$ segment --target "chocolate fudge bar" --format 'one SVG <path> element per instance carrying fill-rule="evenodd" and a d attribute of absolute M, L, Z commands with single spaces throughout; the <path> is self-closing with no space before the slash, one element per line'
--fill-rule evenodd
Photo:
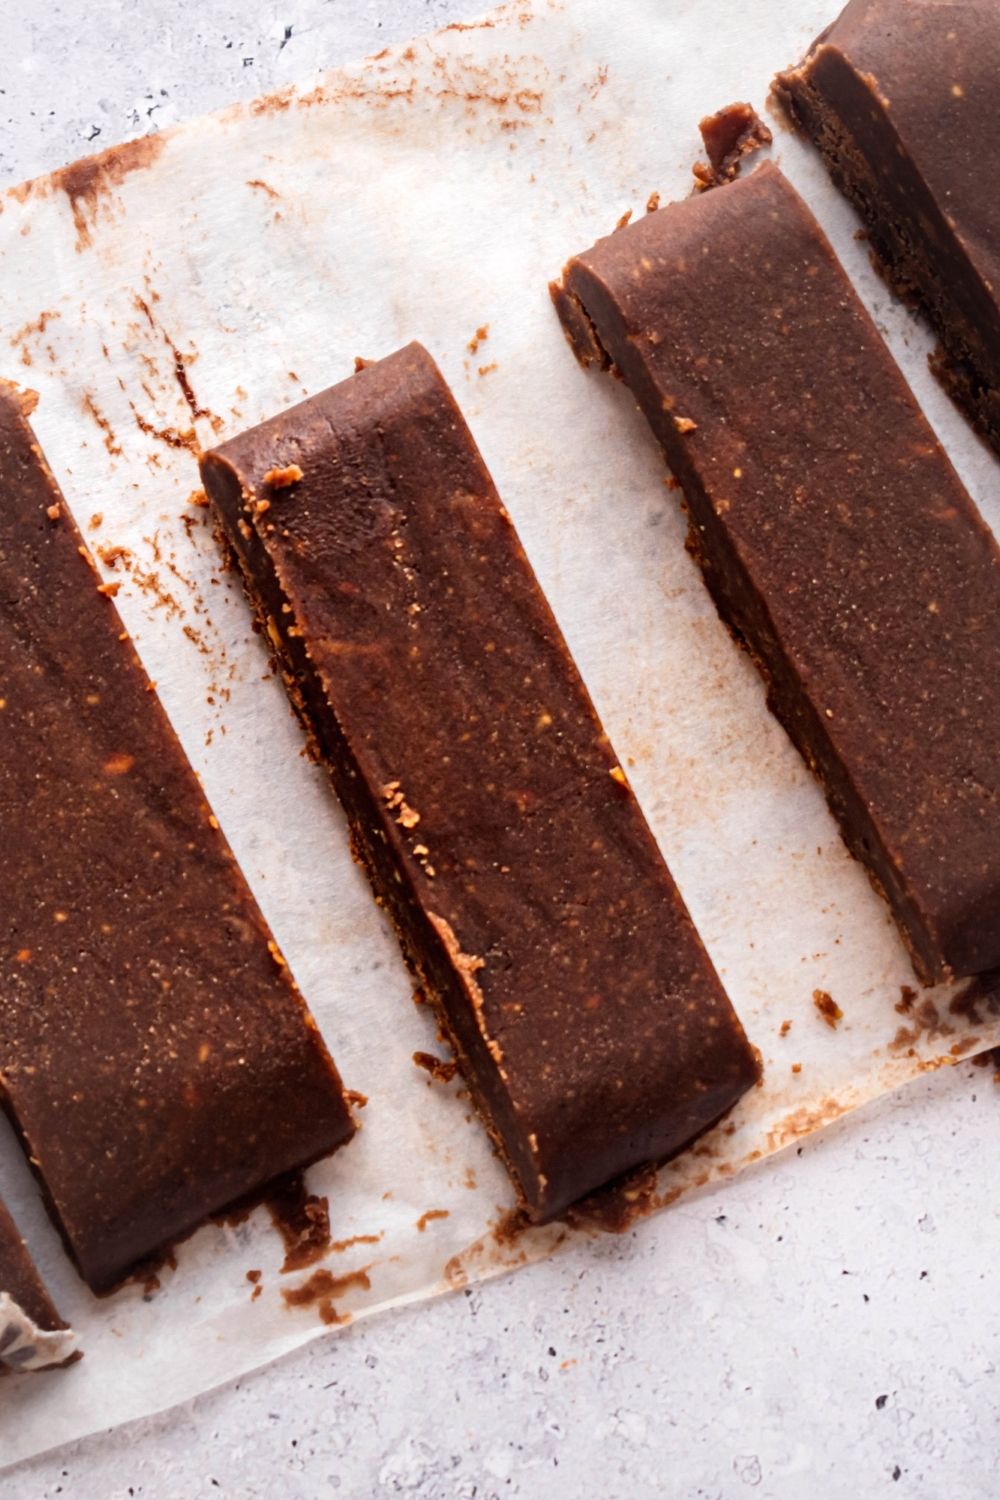
<path fill-rule="evenodd" d="M 988 0 L 851 0 L 837 20 L 818 38 L 802 64 L 775 79 L 775 93 L 794 123 L 818 145 L 835 181 L 862 214 L 875 255 L 896 290 L 921 304 L 941 343 L 932 364 L 948 390 L 1000 452 L 1000 130 L 1000 4 Z"/>
<path fill-rule="evenodd" d="M 202 477 L 304 723 L 347 811 L 357 854 L 397 929 L 406 958 L 451 1041 L 470 1089 L 531 1213 L 544 1219 L 633 1165 L 672 1154 L 726 1111 L 757 1077 L 756 1061 L 638 807 L 460 411 L 430 355 L 413 344 L 205 456 Z"/>
<path fill-rule="evenodd" d="M 616 369 L 634 394 L 684 491 L 691 545 L 722 616 L 754 657 L 767 683 L 771 706 L 820 780 L 849 846 L 887 897 L 920 976 L 928 982 L 985 971 L 1000 961 L 1000 553 L 810 212 L 777 169 L 766 163 L 747 178 L 666 207 L 571 260 L 553 297 L 580 359 Z"/>
<path fill-rule="evenodd" d="M 110 1288 L 140 1259 L 189 1232 L 207 1216 L 283 1172 L 326 1154 L 348 1139 L 354 1129 L 339 1078 L 121 624 L 28 425 L 30 400 L 0 383 L 0 821 L 5 879 L 0 932 L 0 1095 L 42 1184 L 48 1205 L 84 1278 L 96 1292 Z"/>
<path fill-rule="evenodd" d="M 5 1204 L 0 1199 L 0 1372 L 47 1368 L 72 1361 L 76 1356 L 73 1346 L 73 1338 L 52 1302 L 28 1250 Z M 53 1334 L 64 1335 L 56 1340 L 46 1336 Z"/>

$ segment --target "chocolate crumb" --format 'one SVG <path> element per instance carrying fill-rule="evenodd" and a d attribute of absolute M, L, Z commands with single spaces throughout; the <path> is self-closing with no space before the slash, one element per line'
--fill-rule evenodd
<path fill-rule="evenodd" d="M 828 992 L 818 989 L 813 991 L 813 1002 L 818 1012 L 828 1026 L 835 1030 L 843 1016 L 843 1012 Z"/>
<path fill-rule="evenodd" d="M 273 1187 L 266 1201 L 268 1211 L 284 1242 L 286 1252 L 281 1272 L 286 1274 L 305 1268 L 323 1257 L 331 1245 L 328 1198 L 308 1193 L 302 1173 L 291 1173 Z"/>
<path fill-rule="evenodd" d="M 697 162 L 692 169 L 696 182 L 696 190 L 703 191 L 733 181 L 740 173 L 745 156 L 772 142 L 772 132 L 748 103 L 740 102 L 731 105 L 701 120 L 699 128 L 710 163 Z"/>
<path fill-rule="evenodd" d="M 273 489 L 284 489 L 300 482 L 304 476 L 301 467 L 297 464 L 293 463 L 285 466 L 272 468 L 263 475 L 263 482 Z M 257 501 L 258 508 L 266 502 Z"/>
<path fill-rule="evenodd" d="M 895 1010 L 901 1014 L 909 1013 L 912 1010 L 917 998 L 917 992 L 911 987 L 907 985 L 901 986 L 900 999 L 895 1005 Z"/>
<path fill-rule="evenodd" d="M 445 1060 L 423 1051 L 415 1051 L 413 1055 L 413 1062 L 419 1067 L 427 1071 L 434 1081 L 445 1083 L 451 1082 L 458 1071 L 458 1063 L 453 1060 Z"/>

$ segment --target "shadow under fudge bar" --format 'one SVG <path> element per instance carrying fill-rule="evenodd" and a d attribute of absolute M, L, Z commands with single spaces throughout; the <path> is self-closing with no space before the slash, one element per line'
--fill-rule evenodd
<path fill-rule="evenodd" d="M 774 91 L 791 119 L 819 148 L 834 180 L 861 213 L 878 260 L 897 291 L 921 304 L 941 344 L 932 364 L 947 389 L 996 448 L 1000 451 L 1000 22 L 998 0 L 853 0 L 814 44 L 802 64 L 777 76 Z"/>
<path fill-rule="evenodd" d="M 108 597 L 103 597 L 85 548 L 27 422 L 30 400 L 0 383 L 0 828 L 3 840 L 4 898 L 0 929 L 0 1095 L 42 1184 L 47 1203 L 85 1279 L 95 1291 L 108 1290 L 139 1260 L 191 1231 L 212 1212 L 333 1150 L 352 1135 L 353 1125 L 339 1077 Z"/>
<path fill-rule="evenodd" d="M 461 413 L 430 356 L 415 343 L 208 454 L 201 465 L 205 485 L 279 660 L 288 688 L 350 818 L 355 848 L 397 929 L 406 957 L 445 1027 L 489 1129 L 534 1216 L 549 1217 L 624 1170 L 677 1151 L 726 1111 L 757 1078 L 757 1063 L 629 787 Z"/>
<path fill-rule="evenodd" d="M 690 520 L 690 544 L 722 616 L 748 648 L 766 679 L 772 708 L 820 780 L 849 845 L 887 897 L 920 976 L 929 982 L 986 971 L 1000 963 L 1000 560 L 995 540 L 963 487 L 812 215 L 778 170 L 767 163 L 747 178 L 662 209 L 570 260 L 552 296 L 581 362 L 616 368 L 636 398 L 682 487 Z"/>
<path fill-rule="evenodd" d="M 80 1356 L 72 1349 L 72 1338 L 50 1342 L 57 1348 L 47 1351 L 26 1339 L 17 1313 L 21 1313 L 43 1335 L 69 1332 L 68 1327 L 55 1308 L 30 1254 L 5 1204 L 0 1199 L 0 1371 L 35 1370 L 71 1362 Z M 4 1308 L 8 1307 L 9 1317 L 4 1316 Z"/>

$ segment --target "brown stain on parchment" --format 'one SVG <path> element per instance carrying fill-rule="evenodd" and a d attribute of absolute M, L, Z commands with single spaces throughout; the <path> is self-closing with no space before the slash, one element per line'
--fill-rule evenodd
<path fill-rule="evenodd" d="M 36 353 L 47 352 L 51 363 L 56 359 L 51 343 L 42 350 L 41 341 L 45 334 L 49 323 L 61 317 L 59 310 L 44 310 L 34 319 L 27 322 L 12 335 L 9 341 L 12 348 L 18 351 L 21 363 L 27 367 L 32 366 Z"/>
<path fill-rule="evenodd" d="M 450 1211 L 443 1209 L 431 1209 L 426 1211 L 420 1216 L 416 1222 L 416 1227 L 419 1232 L 424 1233 L 428 1224 L 433 1221 L 447 1219 L 450 1215 Z"/>
<path fill-rule="evenodd" d="M 341 1253 L 358 1244 L 377 1244 L 383 1239 L 384 1231 L 380 1231 L 376 1234 L 357 1234 L 341 1240 L 331 1242 L 329 1248 L 331 1253 Z"/>
<path fill-rule="evenodd" d="M 537 19 L 538 9 L 533 0 L 507 0 L 507 2 L 492 8 L 488 15 L 468 22 L 458 21 L 450 23 L 439 29 L 439 35 L 450 32 L 467 33 L 494 29 L 502 25 L 516 24 L 523 30 Z M 561 0 L 548 0 L 548 10 L 557 11 L 565 8 Z"/>
<path fill-rule="evenodd" d="M 210 664 L 207 700 L 210 706 L 227 703 L 231 697 L 231 684 L 237 670 L 218 631 L 211 609 L 199 585 L 178 564 L 177 555 L 169 540 L 164 540 L 158 529 L 142 538 L 147 560 L 140 559 L 131 548 L 108 542 L 97 545 L 96 554 L 103 565 L 113 571 L 127 576 L 131 585 L 142 592 L 153 607 L 163 610 L 168 618 L 181 620 L 183 633 Z M 199 528 L 185 527 L 190 542 Z M 253 1203 L 261 1201 L 259 1193 Z M 198 624 L 191 623 L 191 614 Z"/>
<path fill-rule="evenodd" d="M 942 1017 L 935 1001 L 928 996 L 919 1001 L 913 991 L 907 988 L 895 1006 L 896 1011 L 909 1017 L 909 1025 L 898 1025 L 895 1036 L 889 1044 L 889 1051 L 894 1054 L 909 1054 L 920 1040 L 934 1041 L 947 1038 L 955 1034 L 957 1028 L 953 1023 Z"/>
<path fill-rule="evenodd" d="M 164 136 L 153 134 L 112 147 L 101 153 L 80 160 L 54 172 L 46 179 L 27 185 L 29 191 L 61 190 L 67 194 L 77 235 L 76 250 L 82 251 L 92 246 L 91 231 L 102 210 L 114 203 L 115 191 L 129 174 L 149 167 L 158 159 L 166 143 Z"/>
<path fill-rule="evenodd" d="M 519 75 L 519 65 L 531 64 L 544 71 L 542 58 L 505 58 L 480 66 L 471 56 L 435 55 L 433 41 L 450 33 L 478 32 L 504 26 L 526 30 L 538 16 L 538 7 L 529 0 L 511 0 L 480 20 L 450 23 L 431 36 L 405 48 L 386 48 L 369 58 L 357 75 L 334 74 L 329 81 L 301 96 L 294 87 L 280 89 L 250 103 L 250 114 L 281 113 L 291 108 L 358 99 L 385 106 L 399 99 L 434 98 L 464 104 L 470 111 L 486 105 L 507 116 L 501 129 L 518 124 L 517 115 L 541 112 L 544 90 L 526 85 Z M 18 203 L 64 191 L 71 207 L 78 253 L 92 246 L 92 231 L 102 212 L 114 211 L 117 190 L 129 174 L 151 167 L 163 152 L 172 131 L 162 131 L 110 147 L 49 174 L 8 188 L 5 196 Z M 408 64 L 429 59 L 436 83 L 414 71 L 411 79 L 395 80 L 390 75 L 397 62 Z M 562 0 L 545 0 L 545 10 L 562 10 Z M 238 118 L 248 108 L 240 103 L 225 113 Z M 259 178 L 249 185 L 271 191 Z"/>
<path fill-rule="evenodd" d="M 122 456 L 122 449 L 117 440 L 110 421 L 97 405 L 90 392 L 85 392 L 82 401 L 84 409 L 92 418 L 101 432 L 104 445 L 109 455 L 114 456 Z"/>
<path fill-rule="evenodd" d="M 487 29 L 494 29 L 498 22 L 492 18 L 484 18 L 473 22 L 455 22 L 449 23 L 440 29 L 443 33 L 454 32 L 464 33 Z"/>
<path fill-rule="evenodd" d="M 338 1313 L 333 1300 L 354 1288 L 370 1290 L 370 1265 L 340 1276 L 335 1276 L 329 1271 L 321 1268 L 315 1271 L 299 1287 L 282 1290 L 282 1297 L 287 1307 L 292 1308 L 316 1306 L 321 1322 L 330 1325 L 341 1325 L 350 1321 L 352 1315 Z"/>
<path fill-rule="evenodd" d="M 468 1250 L 452 1256 L 446 1263 L 443 1269 L 442 1279 L 451 1290 L 460 1290 L 468 1285 L 470 1277 L 467 1262 L 469 1255 Z M 476 1241 L 476 1246 L 470 1247 L 473 1251 L 481 1242 Z"/>
<path fill-rule="evenodd" d="M 981 1033 L 1000 1015 L 1000 974 L 990 973 L 970 980 L 949 1002 L 945 1014 L 942 1005 L 926 994 L 922 999 L 911 986 L 903 986 L 894 1008 L 907 1022 L 899 1025 L 888 1049 L 891 1054 L 915 1058 L 918 1043 L 935 1042 L 954 1037 L 945 1057 L 931 1060 L 934 1067 L 954 1063 L 982 1047 Z M 991 1066 L 994 1052 L 987 1051 L 972 1059 L 977 1066 Z M 931 1064 L 925 1061 L 919 1064 L 919 1071 L 926 1071 Z M 993 1049 L 999 1060 L 1000 1049 Z"/>
<path fill-rule="evenodd" d="M 158 569 L 145 567 L 135 556 L 131 549 L 117 544 L 102 544 L 96 548 L 98 558 L 108 569 L 117 570 L 119 565 L 135 585 L 147 595 L 155 606 L 164 609 L 168 618 L 184 618 L 186 610 L 173 592 L 165 585 Z M 159 545 L 157 533 L 153 537 L 144 539 L 151 549 L 156 562 L 161 565 L 166 561 Z M 167 566 L 183 584 L 187 582 L 171 562 L 167 562 Z"/>
<path fill-rule="evenodd" d="M 543 1226 L 534 1225 L 522 1208 L 500 1210 L 484 1235 L 448 1259 L 442 1271 L 442 1280 L 450 1289 L 457 1290 L 467 1286 L 470 1280 L 499 1265 L 508 1270 L 554 1254 L 569 1238 L 570 1230 L 567 1224 L 556 1222 Z M 524 1240 L 533 1232 L 547 1237 L 541 1248 Z"/>
<path fill-rule="evenodd" d="M 171 374 L 194 420 L 207 419 L 215 432 L 219 432 L 224 425 L 222 419 L 199 402 L 195 395 L 189 373 L 189 365 L 198 356 L 194 353 L 183 354 L 174 340 L 153 311 L 151 301 L 136 292 L 133 299 L 135 307 L 143 316 L 151 329 L 163 342 L 169 352 L 171 360 Z M 184 446 L 190 446 L 186 439 L 186 434 L 177 434 L 182 440 Z M 174 447 L 180 445 L 168 439 Z M 168 428 L 166 432 L 176 431 Z"/>
<path fill-rule="evenodd" d="M 179 429 L 170 425 L 158 427 L 140 414 L 134 403 L 129 402 L 136 425 L 145 436 L 151 437 L 174 450 L 187 450 L 197 457 L 202 450 L 194 428 Z"/>
<path fill-rule="evenodd" d="M 257 101 L 253 112 L 265 113 L 272 109 L 286 109 L 293 103 L 300 108 L 343 103 L 347 101 L 364 101 L 376 107 L 385 107 L 397 102 L 412 103 L 429 100 L 460 105 L 481 114 L 490 110 L 509 121 L 518 117 L 541 114 L 544 95 L 541 89 L 520 85 L 511 63 L 511 71 L 498 77 L 488 68 L 470 64 L 458 80 L 444 74 L 444 59 L 436 59 L 431 69 L 439 77 L 432 83 L 415 78 L 373 86 L 361 78 L 334 86 L 320 86 L 305 95 Z"/>
<path fill-rule="evenodd" d="M 368 60 L 357 72 L 337 72 L 304 94 L 291 84 L 253 101 L 248 107 L 252 116 L 279 115 L 291 110 L 356 103 L 382 111 L 401 105 L 430 103 L 459 110 L 469 119 L 490 121 L 501 129 L 512 129 L 542 115 L 549 72 L 541 56 L 503 54 L 480 63 L 472 52 L 458 53 L 453 47 L 437 52 L 433 35 L 400 48 L 386 48 Z M 464 30 L 459 24 L 445 30 Z M 495 11 L 490 26 L 497 23 Z"/>
<path fill-rule="evenodd" d="M 777 1152 L 797 1140 L 824 1128 L 849 1111 L 852 1105 L 841 1102 L 829 1095 L 817 1105 L 798 1107 L 773 1125 L 768 1131 L 764 1153 Z"/>

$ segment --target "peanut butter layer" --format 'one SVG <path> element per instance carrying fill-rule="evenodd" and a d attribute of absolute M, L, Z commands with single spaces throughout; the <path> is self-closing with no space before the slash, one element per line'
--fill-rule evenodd
<path fill-rule="evenodd" d="M 778 170 L 767 163 L 747 178 L 662 209 L 571 260 L 553 297 L 580 358 L 617 368 L 637 399 L 682 487 L 690 521 L 690 543 L 721 614 L 753 656 L 767 682 L 770 704 L 817 775 L 849 845 L 886 895 L 922 979 L 932 981 L 981 972 L 1000 963 L 1000 559 L 992 534 L 964 489 L 812 215 Z"/>
<path fill-rule="evenodd" d="M 801 65 L 778 76 L 774 90 L 794 123 L 817 144 L 835 182 L 861 212 L 875 254 L 896 290 L 921 305 L 941 342 L 933 366 L 948 390 L 1000 452 L 1000 162 L 1000 6 L 993 0 L 853 0 L 819 38 Z"/>
<path fill-rule="evenodd" d="M 340 1080 L 109 599 L 103 596 L 79 535 L 27 422 L 28 401 L 0 383 L 0 821 L 5 879 L 0 929 L 0 1092 L 72 1255 L 93 1290 L 108 1290 L 139 1260 L 195 1228 L 207 1215 L 346 1141 L 354 1130 Z"/>
<path fill-rule="evenodd" d="M 531 1212 L 545 1218 L 635 1164 L 674 1153 L 728 1109 L 757 1076 L 755 1059 L 633 796 L 458 407 L 430 356 L 414 344 L 205 456 L 204 483 L 273 645 L 292 697 L 347 809 L 357 852 L 397 928 L 405 955 L 454 1043 L 464 1075 Z"/>

